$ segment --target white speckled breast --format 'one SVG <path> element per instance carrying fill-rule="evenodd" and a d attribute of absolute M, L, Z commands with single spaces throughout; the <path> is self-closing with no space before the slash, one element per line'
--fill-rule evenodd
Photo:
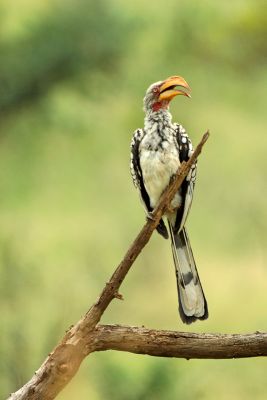
<path fill-rule="evenodd" d="M 150 199 L 150 205 L 154 208 L 157 204 L 162 193 L 169 183 L 171 176 L 175 174 L 180 164 L 178 151 L 173 138 L 172 134 L 168 134 L 164 135 L 164 140 L 159 147 L 159 143 L 162 139 L 154 130 L 151 132 L 146 134 L 140 145 L 139 152 L 140 150 L 140 164 L 143 176 L 145 187 Z M 174 209 L 181 205 L 181 197 L 178 192 L 171 204 Z"/>

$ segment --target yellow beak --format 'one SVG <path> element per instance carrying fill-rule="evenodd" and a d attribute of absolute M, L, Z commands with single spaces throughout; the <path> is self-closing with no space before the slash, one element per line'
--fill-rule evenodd
<path fill-rule="evenodd" d="M 173 98 L 178 95 L 183 95 L 189 97 L 191 97 L 189 93 L 187 91 L 191 91 L 190 87 L 187 83 L 182 77 L 178 76 L 173 76 L 168 78 L 164 81 L 160 87 L 160 94 L 158 99 L 161 101 L 165 100 L 169 101 Z M 176 86 L 180 86 L 186 89 L 186 91 L 180 90 L 175 89 Z"/>

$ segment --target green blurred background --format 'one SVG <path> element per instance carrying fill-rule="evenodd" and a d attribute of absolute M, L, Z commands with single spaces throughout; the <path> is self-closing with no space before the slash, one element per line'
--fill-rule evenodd
<path fill-rule="evenodd" d="M 209 304 L 210 316 L 208 321 L 184 327 L 178 317 L 176 287 L 170 244 L 155 234 L 133 267 L 121 289 L 125 302 L 113 301 L 103 318 L 104 323 L 120 323 L 166 329 L 206 332 L 250 332 L 267 330 L 267 285 L 266 248 L 267 230 L 266 199 L 267 47 L 267 10 L 265 1 L 243 0 L 232 2 L 169 0 L 162 2 L 138 0 L 127 2 L 120 0 L 49 0 L 37 2 L 32 0 L 0 0 L 0 270 L 1 322 L 0 345 L 0 397 L 4 398 L 28 380 L 68 327 L 82 316 L 95 299 L 144 222 L 144 213 L 129 175 L 129 145 L 133 130 L 143 126 L 142 98 L 148 85 L 171 75 L 182 74 L 192 87 L 192 100 L 177 97 L 171 105 L 174 120 L 184 124 L 195 145 L 208 127 L 212 134 L 199 161 L 199 173 L 194 202 L 188 226 L 202 281 Z M 92 354 L 84 363 L 78 374 L 57 399 L 125 400 L 172 399 L 266 399 L 266 360 L 199 360 L 159 359 L 116 352 Z"/>

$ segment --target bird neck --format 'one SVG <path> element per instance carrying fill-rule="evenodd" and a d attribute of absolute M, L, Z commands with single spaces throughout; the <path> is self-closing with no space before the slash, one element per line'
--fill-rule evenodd
<path fill-rule="evenodd" d="M 159 125 L 160 127 L 164 127 L 171 126 L 172 124 L 172 117 L 170 113 L 167 109 L 161 109 L 157 111 L 154 111 L 151 110 L 147 112 L 145 118 L 144 122 L 144 126 L 146 130 L 150 130 L 151 126 L 155 124 Z"/>

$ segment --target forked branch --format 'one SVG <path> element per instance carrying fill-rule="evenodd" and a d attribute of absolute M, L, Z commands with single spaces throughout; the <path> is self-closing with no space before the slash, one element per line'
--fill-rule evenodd
<path fill-rule="evenodd" d="M 267 334 L 263 333 L 243 335 L 227 335 L 199 334 L 165 331 L 150 330 L 143 328 L 131 327 L 98 325 L 102 315 L 112 300 L 119 297 L 118 290 L 135 260 L 149 240 L 153 232 L 171 201 L 193 164 L 196 160 L 209 136 L 208 131 L 199 143 L 190 159 L 181 165 L 176 174 L 163 194 L 157 207 L 152 214 L 152 219 L 148 220 L 130 247 L 125 256 L 102 291 L 99 297 L 82 319 L 69 329 L 61 341 L 50 354 L 28 383 L 16 392 L 10 395 L 9 400 L 52 400 L 63 389 L 76 373 L 83 359 L 92 352 L 112 349 L 156 356 L 194 358 L 221 358 L 267 356 Z"/>

